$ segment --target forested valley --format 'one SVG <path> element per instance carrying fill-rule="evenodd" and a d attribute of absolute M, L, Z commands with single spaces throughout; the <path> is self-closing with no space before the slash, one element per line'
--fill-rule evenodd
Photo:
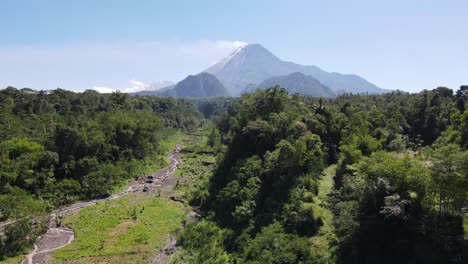
<path fill-rule="evenodd" d="M 9 87 L 0 91 L 0 221 L 19 220 L 4 228 L 5 236 L 0 236 L 0 259 L 17 255 L 28 249 L 46 228 L 46 219 L 42 218 L 55 208 L 78 201 L 108 196 L 126 183 L 166 165 L 168 153 L 172 147 L 174 132 L 192 130 L 201 126 L 201 115 L 192 103 L 183 99 L 161 98 L 154 97 L 134 98 L 122 93 L 102 94 L 90 90 L 79 94 L 59 89 L 51 91 L 36 91 Z"/>
<path fill-rule="evenodd" d="M 209 142 L 218 149 L 217 164 L 204 193 L 191 198 L 192 205 L 201 206 L 206 214 L 204 219 L 187 226 L 180 236 L 179 243 L 182 248 L 174 262 L 179 263 L 467 263 L 467 215 L 468 167 L 468 111 L 465 112 L 468 88 L 463 86 L 457 91 L 442 87 L 416 94 L 394 92 L 382 95 L 342 95 L 329 100 L 288 94 L 279 87 L 244 95 L 214 117 L 216 128 L 211 131 Z"/>
<path fill-rule="evenodd" d="M 178 99 L 128 95 L 119 93 L 99 94 L 93 90 L 75 93 L 59 89 L 50 91 L 8 88 L 0 91 L 0 222 L 11 222 L 0 237 L 0 260 L 25 253 L 44 229 L 41 219 L 55 208 L 83 200 L 109 196 L 127 183 L 167 165 L 167 154 L 178 141 L 177 134 L 187 135 L 181 150 L 181 174 L 190 175 L 188 184 L 176 182 L 175 199 L 200 212 L 200 217 L 183 221 L 183 227 L 177 231 L 177 250 L 168 261 L 172 263 L 465 263 L 468 259 L 468 110 L 468 85 L 454 91 L 444 87 L 413 94 L 397 91 L 381 95 L 345 94 L 326 99 L 290 94 L 278 86 L 245 94 L 238 98 Z"/>

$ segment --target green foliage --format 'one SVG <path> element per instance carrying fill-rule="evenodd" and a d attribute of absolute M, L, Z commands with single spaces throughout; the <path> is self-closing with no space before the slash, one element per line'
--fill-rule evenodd
<path fill-rule="evenodd" d="M 142 97 L 132 97 L 121 93 L 102 94 L 92 91 L 76 93 L 59 89 L 51 91 L 36 91 L 29 89 L 18 90 L 12 87 L 0 91 L 0 161 L 0 220 L 21 219 L 27 216 L 33 219 L 37 216 L 49 211 L 55 206 L 60 206 L 80 200 L 107 196 L 128 181 L 167 165 L 166 156 L 170 148 L 167 144 L 177 136 L 176 130 L 189 130 L 197 128 L 201 125 L 201 115 L 190 101 L 182 99 Z"/>
<path fill-rule="evenodd" d="M 376 152 L 369 157 L 363 159 L 355 165 L 355 173 L 345 175 L 342 186 L 339 191 L 341 195 L 340 201 L 333 207 L 337 215 L 335 224 L 338 236 L 341 242 L 339 261 L 346 263 L 379 262 L 387 261 L 392 262 L 423 261 L 427 263 L 439 263 L 440 259 L 447 259 L 454 258 L 461 246 L 455 239 L 456 235 L 462 229 L 457 229 L 457 223 L 453 217 L 444 213 L 442 217 L 436 217 L 434 203 L 438 194 L 434 195 L 434 187 L 438 187 L 444 184 L 450 184 L 451 180 L 438 180 L 437 176 L 446 172 L 444 169 L 435 169 L 432 174 L 423 162 L 408 157 L 398 158 L 392 154 L 381 152 Z M 451 245 L 451 249 L 439 250 L 441 236 Z M 456 194 L 461 189 L 466 190 L 466 187 L 450 188 L 446 185 L 440 188 L 446 191 L 453 190 Z M 423 252 L 429 250 L 437 252 L 433 259 L 424 256 Z M 443 230 L 440 226 L 434 226 L 435 221 L 447 225 Z M 439 167 L 454 167 L 447 164 L 433 164 Z M 452 202 L 457 200 L 454 194 Z M 440 233 L 444 230 L 445 234 Z"/>
<path fill-rule="evenodd" d="M 214 118 L 222 114 L 228 107 L 232 101 L 236 100 L 235 98 L 231 97 L 217 97 L 215 98 L 195 98 L 191 99 L 197 107 L 198 111 L 203 114 L 204 117 L 209 119 Z"/>
<path fill-rule="evenodd" d="M 311 254 L 307 237 L 313 236 L 322 223 L 319 217 L 315 216 L 317 208 L 313 206 L 318 187 L 318 181 L 324 166 L 323 146 L 319 136 L 310 132 L 305 123 L 299 119 L 301 114 L 309 112 L 303 105 L 287 95 L 283 89 L 272 88 L 243 96 L 239 101 L 233 101 L 227 110 L 230 116 L 222 115 L 216 120 L 222 143 L 226 144 L 226 151 L 222 153 L 218 164 L 210 183 L 209 196 L 204 206 L 205 210 L 213 210 L 213 215 L 197 228 L 202 228 L 195 234 L 202 237 L 182 240 L 186 259 L 201 259 L 205 262 L 213 262 L 221 256 L 244 263 L 263 263 L 270 261 L 274 263 L 294 263 L 305 260 L 309 261 Z M 202 232 L 212 232 L 217 229 L 218 238 L 199 244 L 193 240 L 204 241 L 214 233 L 204 236 Z M 273 235 L 279 237 L 275 245 L 267 244 Z M 291 247 L 282 246 L 284 250 L 279 251 L 274 248 L 283 243 L 289 243 Z M 257 258 L 256 249 L 264 252 L 265 259 Z M 204 246 L 215 244 L 217 249 L 209 252 Z M 182 233 L 182 237 L 194 233 L 189 227 Z M 226 240 L 235 242 L 225 244 Z M 214 134 L 212 129 L 211 135 L 214 139 Z"/>
<path fill-rule="evenodd" d="M 468 110 L 467 112 L 466 109 L 460 118 L 460 144 L 464 149 L 468 149 Z"/>
<path fill-rule="evenodd" d="M 175 186 L 173 195 L 176 196 L 182 200 L 187 201 L 192 206 L 203 206 L 208 198 L 208 191 L 209 179 L 216 162 L 216 148 L 209 147 L 209 135 L 206 130 L 204 131 L 199 131 L 184 135 L 180 140 L 182 149 L 179 155 L 182 161 L 175 172 L 175 176 L 185 178 Z"/>
<path fill-rule="evenodd" d="M 35 219 L 35 227 L 32 226 L 29 218 L 23 218 L 9 225 L 4 228 L 2 236 L 0 238 L 0 261 L 8 257 L 13 257 L 21 253 L 25 253 L 34 242 L 39 234 L 41 234 L 45 229 L 44 222 L 40 219 Z"/>
<path fill-rule="evenodd" d="M 49 209 L 49 205 L 45 201 L 41 200 L 36 200 L 29 194 L 25 191 L 17 187 L 13 187 L 7 193 L 0 195 L 0 221 L 4 221 L 10 219 L 19 219 L 36 215 L 42 215 L 46 213 Z"/>
<path fill-rule="evenodd" d="M 279 223 L 274 223 L 266 227 L 262 228 L 261 232 L 255 237 L 245 251 L 243 258 L 243 263 L 278 263 L 276 264 L 285 263 L 312 263 L 312 258 L 310 250 L 310 245 L 306 238 L 300 238 L 294 235 L 286 234 Z"/>
<path fill-rule="evenodd" d="M 445 213 L 448 211 L 452 214 L 461 214 L 462 210 L 466 204 L 466 193 L 468 189 L 468 152 L 462 152 L 457 145 L 450 144 L 439 148 L 434 152 L 432 172 L 433 191 L 437 197 L 438 203 L 438 209 L 441 213 Z"/>
<path fill-rule="evenodd" d="M 179 240 L 182 249 L 172 261 L 179 263 L 465 263 L 466 237 L 462 239 L 466 218 L 468 179 L 468 133 L 467 88 L 463 86 L 456 93 L 444 87 L 411 95 L 398 91 L 382 95 L 346 94 L 327 100 L 298 95 L 290 96 L 282 89 L 275 87 L 244 95 L 240 98 L 216 98 L 188 101 L 183 99 L 131 97 L 122 94 L 102 95 L 89 91 L 79 94 L 58 90 L 48 93 L 8 88 L 0 92 L 0 189 L 2 200 L 14 196 L 24 202 L 9 210 L 11 216 L 45 212 L 47 203 L 34 203 L 41 199 L 60 205 L 84 198 L 106 196 L 127 180 L 143 173 L 150 163 L 162 164 L 161 157 L 167 149 L 165 145 L 173 128 L 185 131 L 203 126 L 203 131 L 184 138 L 180 173 L 191 180 L 178 183 L 174 194 L 206 212 L 205 220 L 187 225 Z M 142 216 L 133 208 L 125 217 L 139 222 Z M 133 241 L 149 241 L 146 235 L 138 231 Z M 201 115 L 213 119 L 208 123 L 199 119 Z M 6 214 L 4 209 L 2 218 L 13 218 Z M 95 250 L 94 255 L 103 251 Z"/>
<path fill-rule="evenodd" d="M 150 162 L 159 166 L 163 165 L 159 157 L 164 157 L 167 151 L 163 141 L 168 140 L 172 132 L 167 128 L 184 129 L 192 129 L 198 126 L 200 115 L 193 104 L 186 100 L 180 99 L 140 97 L 134 98 L 118 93 L 103 95 L 90 91 L 79 94 L 58 89 L 50 92 L 36 92 L 32 90 L 20 90 L 10 87 L 0 92 L 0 97 L 6 104 L 0 110 L 0 115 L 7 117 L 0 125 L 0 188 L 0 193 L 6 191 L 7 186 L 16 186 L 26 190 L 35 196 L 50 200 L 58 206 L 80 199 L 107 196 L 118 184 L 143 173 Z"/>
<path fill-rule="evenodd" d="M 454 94 L 450 89 L 442 87 L 416 94 L 394 92 L 382 95 L 342 95 L 328 100 L 297 96 L 290 97 L 282 89 L 276 87 L 245 95 L 222 106 L 219 100 L 217 106 L 225 111 L 214 110 L 213 102 L 203 105 L 209 114 L 216 112 L 214 120 L 220 133 L 221 154 L 209 186 L 208 199 L 203 203 L 208 215 L 204 225 L 210 225 L 206 232 L 217 230 L 216 248 L 235 263 L 305 263 L 311 260 L 315 263 L 436 263 L 460 263 L 462 257 L 460 236 L 462 232 L 461 213 L 466 206 L 466 164 L 465 123 L 465 89 Z M 186 240 L 183 246 L 197 252 L 203 247 Z M 213 128 L 210 136 L 213 147 L 218 135 Z M 327 173 L 325 177 L 321 176 L 323 168 L 335 163 Z M 211 261 L 209 254 L 205 254 L 203 261 Z M 285 244 L 294 244 L 295 248 L 286 248 Z M 199 240 L 207 239 L 202 235 L 197 234 Z"/>
<path fill-rule="evenodd" d="M 0 164 L 0 193 L 6 191 L 6 185 L 15 185 L 30 190 L 42 190 L 49 181 L 50 183 L 49 177 L 51 173 L 53 174 L 54 165 L 57 163 L 57 157 L 55 153 L 45 151 L 42 145 L 25 139 L 13 138 L 12 139 L 4 141 L 0 143 L 0 160 L 2 161 Z"/>
<path fill-rule="evenodd" d="M 178 261 L 185 263 L 230 263 L 230 258 L 226 251 L 223 249 L 223 245 L 225 238 L 225 232 L 218 227 L 213 223 L 209 221 L 201 221 L 201 222 L 188 225 L 182 234 L 179 238 L 178 243 L 183 247 L 184 253 L 182 259 Z"/>
<path fill-rule="evenodd" d="M 0 252 L 1 260 L 5 257 L 9 257 L 14 256 L 19 253 L 21 253 L 28 249 L 28 248 L 34 241 L 29 240 L 28 236 L 31 231 L 31 227 L 26 219 L 12 225 L 7 226 L 5 231 L 5 238 L 0 239 Z"/>
<path fill-rule="evenodd" d="M 219 139 L 219 131 L 215 128 L 213 127 L 208 137 L 208 142 L 207 142 L 210 147 L 214 147 L 218 145 Z"/>
<path fill-rule="evenodd" d="M 58 260 L 74 260 L 86 257 L 91 262 L 92 257 L 117 255 L 121 258 L 129 254 L 143 263 L 147 257 L 147 254 L 158 248 L 162 248 L 166 241 L 166 237 L 178 229 L 185 215 L 185 209 L 181 206 L 164 200 L 142 195 L 128 195 L 120 199 L 114 200 L 88 207 L 63 220 L 63 223 L 72 227 L 75 233 L 75 238 L 70 245 L 54 253 L 54 258 Z"/>

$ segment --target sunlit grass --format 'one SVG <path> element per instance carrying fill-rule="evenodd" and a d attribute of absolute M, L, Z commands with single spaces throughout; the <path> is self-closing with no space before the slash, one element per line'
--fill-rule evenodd
<path fill-rule="evenodd" d="M 183 133 L 177 132 L 173 132 L 168 135 L 166 135 L 163 141 L 159 142 L 159 146 L 161 150 L 160 154 L 153 157 L 148 157 L 141 161 L 140 169 L 136 173 L 135 177 L 138 177 L 147 175 L 157 171 L 169 165 L 168 155 L 176 145 L 181 142 L 184 137 Z M 118 193 L 125 189 L 129 183 L 135 180 L 134 178 L 130 178 L 120 182 L 113 188 L 113 193 Z"/>
<path fill-rule="evenodd" d="M 17 264 L 22 262 L 20 261 L 23 261 L 26 257 L 26 255 L 18 255 L 20 256 L 16 256 L 14 257 L 8 258 L 2 261 L 0 261 L 1 264 Z"/>
<path fill-rule="evenodd" d="M 324 170 L 322 178 L 319 181 L 319 192 L 317 197 L 316 202 L 313 206 L 315 217 L 320 217 L 323 223 L 323 224 L 319 229 L 314 237 L 311 238 L 312 248 L 313 246 L 313 252 L 322 258 L 331 259 L 332 257 L 332 250 L 330 250 L 330 247 L 336 239 L 336 236 L 334 232 L 333 220 L 333 216 L 332 212 L 328 209 L 327 200 L 328 194 L 332 191 L 334 182 L 333 183 L 333 178 L 335 174 L 336 165 L 331 165 Z"/>
<path fill-rule="evenodd" d="M 140 195 L 129 195 L 116 200 L 109 201 L 86 208 L 64 220 L 64 224 L 71 226 L 75 233 L 75 240 L 68 246 L 55 252 L 53 256 L 56 262 L 86 258 L 88 262 L 94 262 L 88 257 L 97 257 L 119 255 L 132 255 L 133 260 L 138 259 L 142 261 L 146 259 L 149 253 L 164 246 L 170 234 L 177 231 L 186 215 L 186 211 L 183 205 L 154 197 L 138 194 Z"/>
<path fill-rule="evenodd" d="M 325 202 L 327 199 L 328 194 L 332 191 L 334 183 L 333 176 L 334 178 L 336 167 L 336 165 L 331 165 L 324 170 L 323 175 L 319 182 L 319 190 L 318 197 L 320 201 Z"/>
<path fill-rule="evenodd" d="M 215 167 L 216 161 L 216 153 L 214 149 L 208 146 L 207 141 L 206 131 L 201 131 L 196 133 L 184 136 L 181 141 L 182 146 L 182 150 L 179 154 L 182 162 L 174 174 L 175 177 L 181 177 L 180 184 L 176 185 L 173 191 L 173 195 L 187 202 L 191 201 L 193 205 L 201 205 L 208 195 L 208 188 L 209 180 Z"/>
<path fill-rule="evenodd" d="M 465 214 L 464 217 L 463 228 L 464 226 L 464 236 L 465 240 L 468 240 L 468 215 Z"/>

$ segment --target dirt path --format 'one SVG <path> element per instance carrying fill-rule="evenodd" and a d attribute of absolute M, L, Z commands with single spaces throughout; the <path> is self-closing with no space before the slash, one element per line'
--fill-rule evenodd
<path fill-rule="evenodd" d="M 141 178 L 131 183 L 122 191 L 116 194 L 114 194 L 106 198 L 90 200 L 90 201 L 79 202 L 74 204 L 57 210 L 56 214 L 60 216 L 66 214 L 79 210 L 88 206 L 107 201 L 117 199 L 123 196 L 131 193 L 142 192 L 151 192 L 158 188 L 168 184 L 168 179 L 171 175 L 177 168 L 180 163 L 180 159 L 178 155 L 180 151 L 180 144 L 177 144 L 175 148 L 171 152 L 169 156 L 170 163 L 169 167 L 165 168 L 145 177 L 141 177 Z"/>
<path fill-rule="evenodd" d="M 176 181 L 172 176 L 172 174 L 177 168 L 180 163 L 180 159 L 178 154 L 180 150 L 180 146 L 178 143 L 169 156 L 170 163 L 169 167 L 158 171 L 150 175 L 141 178 L 131 183 L 122 191 L 105 198 L 75 203 L 66 207 L 55 210 L 49 217 L 49 227 L 45 234 L 39 237 L 34 244 L 33 248 L 21 263 L 22 264 L 27 264 L 46 263 L 50 258 L 51 253 L 70 244 L 74 238 L 74 234 L 73 230 L 66 227 L 56 226 L 62 216 L 68 214 L 78 211 L 86 207 L 111 200 L 117 199 L 125 195 L 138 192 L 147 193 L 152 193 L 157 189 L 164 186 L 173 185 Z"/>
<path fill-rule="evenodd" d="M 149 264 L 162 264 L 166 263 L 169 257 L 174 254 L 177 250 L 177 241 L 176 237 L 171 235 L 168 239 L 164 247 L 155 251 L 150 258 Z M 184 201 L 179 199 L 175 196 L 173 196 L 172 189 L 177 181 L 183 181 L 189 179 L 182 177 L 176 178 L 171 175 L 166 179 L 166 185 L 170 189 L 168 198 L 175 202 L 185 203 Z M 189 206 L 188 209 L 189 209 L 188 214 L 190 219 L 201 219 L 201 213 L 197 207 L 193 207 Z M 179 163 L 182 162 L 178 158 Z M 175 171 L 175 170 L 171 170 L 171 173 Z"/>
<path fill-rule="evenodd" d="M 171 238 L 164 248 L 159 250 L 158 251 L 156 255 L 151 262 L 151 264 L 162 264 L 166 263 L 166 260 L 168 256 L 174 253 L 176 249 L 176 245 L 177 241 L 175 238 Z"/>
<path fill-rule="evenodd" d="M 33 246 L 33 250 L 27 255 L 25 260 L 23 260 L 22 264 L 26 264 L 43 263 L 48 257 L 51 253 L 70 244 L 74 238 L 74 234 L 72 230 L 67 228 L 49 228 L 45 234 L 40 237 L 42 238 L 36 242 Z"/>

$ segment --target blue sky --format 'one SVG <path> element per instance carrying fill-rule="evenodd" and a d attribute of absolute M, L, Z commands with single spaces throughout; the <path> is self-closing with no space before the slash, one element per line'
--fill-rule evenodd
<path fill-rule="evenodd" d="M 0 26 L 0 89 L 9 85 L 39 89 L 52 89 L 59 87 L 77 91 L 96 87 L 125 90 L 139 89 L 152 82 L 163 80 L 179 81 L 188 75 L 198 73 L 230 53 L 242 42 L 261 44 L 282 59 L 306 65 L 316 65 L 327 71 L 358 74 L 383 88 L 416 91 L 434 88 L 441 85 L 456 89 L 462 84 L 468 84 L 468 1 L 395 0 L 391 1 L 298 1 L 294 0 L 282 1 L 202 1 L 129 1 L 109 0 L 51 1 L 2 0 L 0 4 L 2 19 Z"/>

